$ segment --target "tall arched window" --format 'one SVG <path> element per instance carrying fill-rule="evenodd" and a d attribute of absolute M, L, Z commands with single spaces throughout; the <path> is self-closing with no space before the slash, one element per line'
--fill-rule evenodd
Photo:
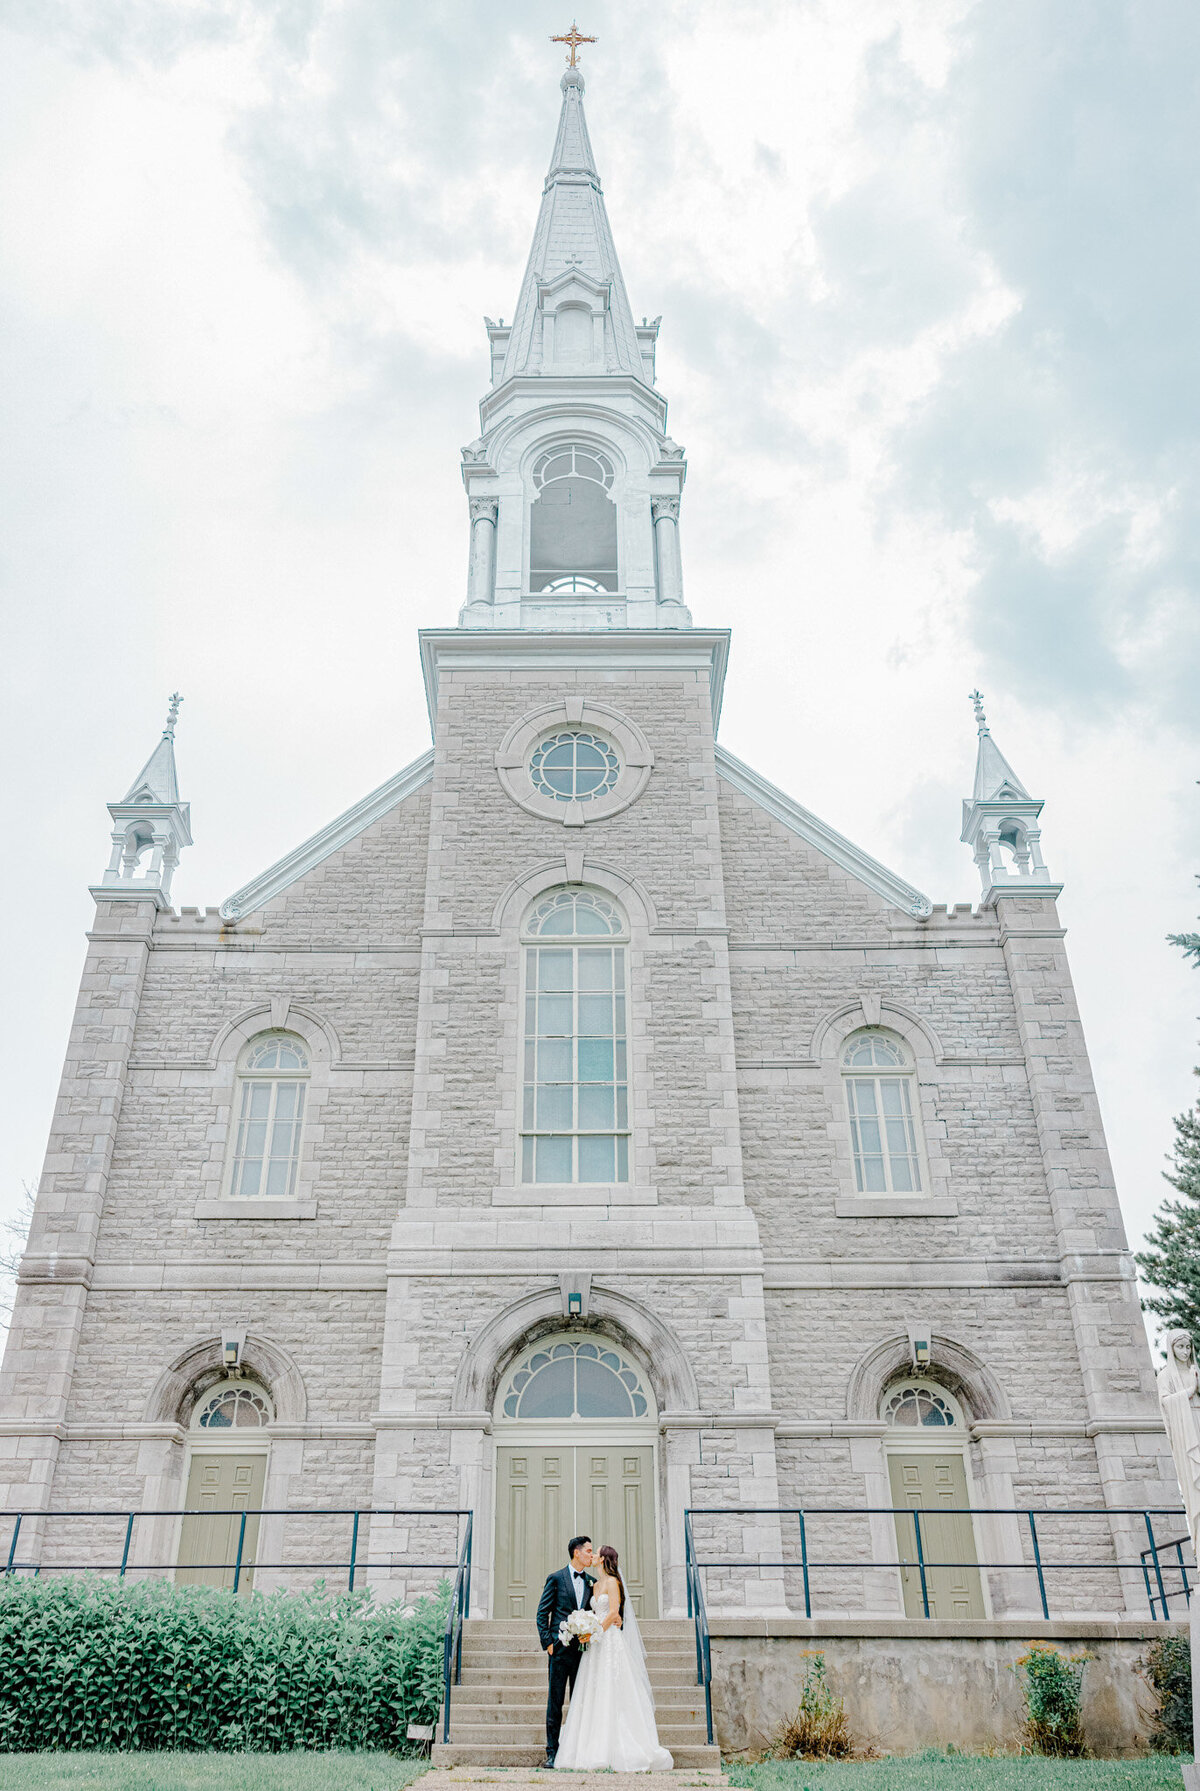
<path fill-rule="evenodd" d="M 893 1033 L 872 1030 L 853 1033 L 843 1048 L 842 1063 L 857 1189 L 861 1193 L 916 1193 L 923 1189 L 916 1118 L 915 1077 L 911 1056 L 902 1040 Z"/>
<path fill-rule="evenodd" d="M 294 1195 L 301 1144 L 309 1060 L 303 1041 L 292 1033 L 279 1032 L 260 1035 L 247 1044 L 239 1064 L 235 1111 L 236 1119 L 229 1194 L 232 1198 L 290 1198 Z"/>
<path fill-rule="evenodd" d="M 524 1063 L 521 1141 L 521 1180 L 530 1183 L 619 1183 L 629 1181 L 629 1128 L 625 967 L 624 922 L 616 907 L 596 891 L 559 889 L 541 899 L 526 922 Z"/>
<path fill-rule="evenodd" d="M 617 518 L 610 493 L 614 478 L 613 465 L 604 454 L 585 446 L 567 444 L 544 453 L 534 466 L 533 479 L 537 494 L 530 511 L 530 592 L 600 593 L 618 590 Z"/>

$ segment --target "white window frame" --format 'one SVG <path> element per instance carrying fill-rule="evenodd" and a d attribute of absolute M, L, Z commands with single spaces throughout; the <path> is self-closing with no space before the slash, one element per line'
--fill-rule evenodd
<path fill-rule="evenodd" d="M 920 1103 L 915 1063 L 905 1040 L 888 1028 L 878 1026 L 854 1029 L 843 1041 L 838 1055 L 846 1114 L 850 1129 L 850 1142 L 856 1194 L 862 1197 L 922 1198 L 928 1191 L 929 1179 L 920 1122 Z M 901 1154 L 914 1168 L 918 1186 L 898 1189 L 894 1181 L 893 1156 L 888 1134 L 888 1118 L 884 1106 L 884 1084 L 893 1084 L 901 1089 L 904 1111 L 899 1117 L 906 1126 L 911 1148 Z M 865 1185 L 867 1156 L 860 1145 L 863 1122 L 877 1125 L 881 1147 L 878 1157 L 883 1167 L 884 1188 L 870 1188 Z M 898 1055 L 900 1062 L 896 1067 L 876 1064 L 857 1068 L 846 1062 L 848 1054 L 866 1039 L 879 1039 Z M 873 1085 L 875 1113 L 859 1113 L 852 1085 Z"/>
<path fill-rule="evenodd" d="M 230 1114 L 226 1169 L 222 1187 L 223 1200 L 233 1203 L 246 1202 L 254 1206 L 295 1205 L 302 1161 L 311 1081 L 312 1059 L 307 1040 L 293 1028 L 264 1028 L 248 1040 L 239 1055 Z M 243 1125 L 248 1122 L 243 1110 L 253 1086 L 271 1085 L 266 1126 L 265 1145 L 272 1143 L 277 1119 L 278 1092 L 281 1085 L 299 1085 L 302 1090 L 300 1115 L 287 1123 L 295 1127 L 287 1189 L 282 1193 L 266 1193 L 262 1187 L 249 1196 L 236 1190 L 241 1166 L 247 1159 L 241 1148 Z M 273 1068 L 259 1071 L 248 1067 L 248 1060 L 262 1043 L 272 1037 L 295 1039 L 302 1049 L 305 1060 L 304 1069 Z M 261 1159 L 265 1171 L 274 1159 L 265 1147 Z"/>
<path fill-rule="evenodd" d="M 605 1189 L 629 1187 L 633 1179 L 633 1115 L 631 1110 L 629 953 L 630 935 L 628 920 L 612 897 L 602 890 L 579 886 L 561 886 L 548 889 L 531 905 L 520 931 L 521 965 L 519 1023 L 519 1066 L 516 1180 L 520 1188 L 530 1190 L 560 1187 Z M 544 1035 L 530 1031 L 529 1004 L 545 993 L 531 983 L 530 971 L 537 953 L 544 950 L 571 951 L 571 1080 L 563 1084 L 571 1089 L 572 1124 L 568 1130 L 545 1131 L 526 1123 L 530 1093 L 537 1099 L 537 1062 L 531 1082 L 528 1071 L 529 1053 Z M 586 1081 L 578 1076 L 578 1043 L 589 1034 L 579 1032 L 579 1001 L 588 991 L 582 989 L 579 968 L 580 952 L 608 950 L 613 953 L 612 999 L 623 1004 L 622 1031 L 612 1033 L 615 1059 L 620 1045 L 624 1048 L 624 1076 L 619 1075 L 614 1061 L 614 1120 L 618 1119 L 622 1088 L 625 1102 L 624 1122 L 609 1130 L 579 1126 L 579 1091 Z M 531 921 L 543 905 L 559 893 L 594 896 L 617 915 L 619 931 L 605 935 L 541 935 L 530 932 Z M 544 1136 L 567 1137 L 571 1140 L 571 1176 L 540 1180 L 526 1173 L 526 1144 L 532 1140 L 533 1168 L 536 1173 L 537 1138 Z M 603 1179 L 582 1179 L 579 1174 L 580 1140 L 590 1136 L 614 1139 L 614 1176 Z"/>

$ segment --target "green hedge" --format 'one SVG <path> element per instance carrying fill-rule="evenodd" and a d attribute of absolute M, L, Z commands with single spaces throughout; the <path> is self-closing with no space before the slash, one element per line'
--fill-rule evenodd
<path fill-rule="evenodd" d="M 408 1751 L 407 1725 L 434 1722 L 441 1698 L 442 1644 L 448 1587 L 402 1614 L 397 1606 L 376 1605 L 367 1593 L 241 1595 L 208 1588 L 107 1582 L 88 1577 L 0 1580 L 0 1753 L 53 1749 L 278 1751 L 291 1749 L 368 1748 Z"/>

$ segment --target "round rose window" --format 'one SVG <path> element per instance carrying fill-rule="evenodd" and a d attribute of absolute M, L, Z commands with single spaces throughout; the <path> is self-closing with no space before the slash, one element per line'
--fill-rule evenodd
<path fill-rule="evenodd" d="M 554 733 L 541 741 L 533 752 L 529 767 L 532 782 L 538 793 L 560 802 L 588 802 L 608 793 L 616 783 L 621 768 L 616 754 L 606 741 L 593 733 L 573 729 Z"/>

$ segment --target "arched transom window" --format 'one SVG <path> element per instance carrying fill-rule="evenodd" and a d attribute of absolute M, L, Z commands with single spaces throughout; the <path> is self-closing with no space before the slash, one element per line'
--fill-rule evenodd
<path fill-rule="evenodd" d="M 928 1382 L 919 1381 L 891 1387 L 884 1394 L 881 1415 L 886 1423 L 899 1429 L 913 1429 L 934 1430 L 961 1427 L 961 1415 L 955 1403 L 945 1391 Z"/>
<path fill-rule="evenodd" d="M 627 1041 L 624 922 L 615 905 L 595 891 L 562 889 L 551 892 L 531 912 L 526 926 L 524 1059 L 520 1178 L 527 1183 L 625 1183 L 629 1177 L 629 1135 Z"/>
<path fill-rule="evenodd" d="M 887 1032 L 871 1030 L 853 1033 L 842 1049 L 842 1063 L 857 1189 L 859 1193 L 915 1193 L 923 1189 L 915 1111 L 915 1078 L 911 1056 L 900 1037 Z"/>
<path fill-rule="evenodd" d="M 638 1370 L 619 1352 L 602 1340 L 567 1339 L 544 1344 L 529 1352 L 504 1385 L 499 1406 L 500 1413 L 507 1419 L 538 1420 L 581 1418 L 635 1419 L 653 1415 L 652 1401 Z"/>
<path fill-rule="evenodd" d="M 199 1402 L 193 1421 L 196 1428 L 212 1432 L 230 1429 L 263 1428 L 271 1422 L 272 1413 L 266 1393 L 256 1384 L 244 1381 L 222 1383 L 210 1392 Z"/>
<path fill-rule="evenodd" d="M 602 593 L 618 590 L 617 517 L 610 493 L 614 478 L 613 464 L 603 453 L 579 444 L 566 444 L 543 453 L 533 468 L 533 482 L 537 493 L 530 512 L 530 593 Z"/>
<path fill-rule="evenodd" d="M 236 1122 L 230 1184 L 232 1198 L 291 1198 L 294 1194 L 301 1142 L 309 1061 L 303 1041 L 293 1034 L 275 1031 L 250 1040 L 240 1062 L 236 1098 Z"/>

